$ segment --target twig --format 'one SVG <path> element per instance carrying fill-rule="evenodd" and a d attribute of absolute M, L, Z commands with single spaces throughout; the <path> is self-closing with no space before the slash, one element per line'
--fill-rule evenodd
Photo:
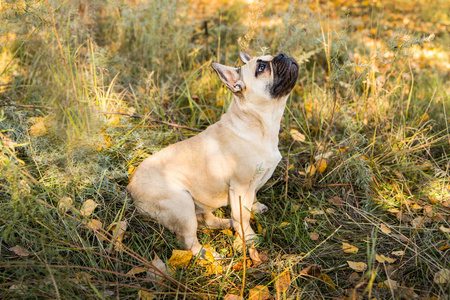
<path fill-rule="evenodd" d="M 243 224 L 242 213 L 242 208 L 241 197 L 239 194 L 239 199 L 240 219 L 240 223 L 242 232 L 243 252 L 243 276 L 241 293 L 241 297 L 243 297 L 245 287 L 246 273 L 246 263 L 247 265 L 246 256 L 246 252 L 245 233 Z"/>
<path fill-rule="evenodd" d="M 183 129 L 192 131 L 197 132 L 202 132 L 202 130 L 185 126 L 173 123 L 157 120 L 149 118 L 147 118 L 148 121 L 173 127 Z M 127 116 L 133 118 L 146 118 L 143 116 L 139 115 L 131 114 L 116 112 L 99 112 L 97 113 L 106 114 L 113 114 Z"/>
<path fill-rule="evenodd" d="M 45 106 L 35 105 L 27 105 L 11 103 L 7 103 L 5 104 L 0 104 L 0 106 L 7 106 L 16 107 L 29 108 L 33 109 L 36 108 L 47 109 L 54 110 L 55 108 Z"/>

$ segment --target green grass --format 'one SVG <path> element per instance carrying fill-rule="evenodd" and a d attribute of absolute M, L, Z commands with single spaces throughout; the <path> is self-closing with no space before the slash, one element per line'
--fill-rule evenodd
<path fill-rule="evenodd" d="M 449 5 L 444 1 L 431 5 L 425 1 L 310 1 L 293 4 L 267 2 L 263 8 L 248 8 L 244 2 L 219 1 L 206 4 L 201 1 L 93 1 L 75 0 L 66 2 L 48 1 L 56 25 L 54 28 L 46 1 L 35 2 L 2 2 L 0 28 L 0 134 L 0 297 L 6 299 L 27 298 L 125 298 L 136 299 L 140 290 L 152 291 L 158 299 L 223 298 L 226 294 L 242 290 L 244 272 L 231 269 L 243 256 L 231 248 L 234 238 L 218 231 L 198 233 L 201 243 L 208 244 L 225 256 L 222 275 L 206 275 L 205 267 L 192 262 L 188 267 L 175 269 L 170 276 L 178 282 L 153 283 L 150 274 L 126 275 L 134 266 L 148 266 L 156 254 L 166 263 L 174 250 L 183 248 L 176 238 L 160 224 L 139 214 L 125 190 L 132 169 L 148 156 L 166 146 L 193 136 L 196 132 L 154 122 L 162 121 L 202 130 L 219 119 L 233 97 L 209 67 L 212 61 L 236 65 L 239 43 L 253 55 L 284 52 L 296 58 L 301 66 L 299 81 L 287 103 L 280 134 L 280 148 L 283 158 L 273 176 L 258 194 L 258 199 L 270 208 L 267 214 L 255 216 L 252 224 L 261 236 L 256 249 L 270 258 L 267 263 L 246 269 L 244 295 L 257 285 L 264 285 L 276 296 L 274 275 L 289 269 L 292 280 L 286 298 L 312 299 L 407 298 L 415 294 L 424 298 L 447 299 L 450 285 L 435 283 L 435 273 L 449 266 L 448 252 L 449 235 L 438 228 L 449 228 L 450 182 L 450 98 Z M 125 249 L 117 250 L 110 224 L 126 220 Z M 307 168 L 328 152 L 325 172 L 308 175 Z M 83 217 L 79 211 L 89 198 L 99 204 L 91 216 Z M 303 275 L 302 270 L 316 264 L 331 280 L 335 287 L 322 275 Z M 365 262 L 368 270 L 355 274 L 346 261 Z M 57 208 L 60 202 L 68 197 L 74 201 L 66 213 Z M 376 262 L 376 253 L 397 259 L 393 264 Z M 357 254 L 343 253 L 343 241 L 359 248 Z M 103 229 L 96 232 L 87 225 L 92 218 L 101 221 Z M 17 245 L 31 252 L 28 256 L 20 256 L 9 249 Z M 383 286 L 388 277 L 403 287 L 394 290 Z M 305 135 L 305 142 L 295 141 L 290 132 L 294 129 Z M 249 9 L 259 25 L 246 25 Z M 330 203 L 332 197 L 339 197 L 342 205 Z M 216 214 L 229 215 L 229 208 L 223 208 Z M 392 232 L 382 232 L 381 224 L 387 225 Z M 320 235 L 317 241 L 310 239 L 312 233 Z M 404 249 L 403 257 L 391 254 Z M 254 32 L 253 38 L 245 40 L 246 34 Z M 57 43 L 55 28 L 63 50 Z M 432 32 L 437 38 L 427 41 Z"/>

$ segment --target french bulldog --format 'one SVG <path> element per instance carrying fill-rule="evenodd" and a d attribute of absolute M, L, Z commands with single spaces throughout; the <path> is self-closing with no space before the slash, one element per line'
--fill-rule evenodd
<path fill-rule="evenodd" d="M 197 230 L 199 222 L 213 229 L 233 228 L 242 238 L 249 242 L 255 241 L 256 236 L 249 223 L 251 212 L 261 213 L 267 211 L 267 206 L 257 202 L 256 193 L 267 182 L 282 157 L 278 148 L 278 138 L 280 123 L 288 97 L 297 82 L 299 68 L 297 62 L 285 54 L 280 54 L 276 56 L 266 55 L 253 58 L 244 52 L 239 52 L 239 57 L 243 64 L 241 67 L 231 67 L 212 62 L 211 66 L 222 81 L 233 93 L 233 98 L 228 110 L 218 121 L 199 134 L 188 139 L 171 145 L 145 159 L 136 169 L 127 187 L 138 209 L 155 219 L 176 234 L 186 249 L 191 250 L 195 256 L 202 252 L 202 246 L 197 239 Z M 231 205 L 231 219 L 222 219 L 217 217 L 212 213 L 217 209 L 227 205 Z"/>

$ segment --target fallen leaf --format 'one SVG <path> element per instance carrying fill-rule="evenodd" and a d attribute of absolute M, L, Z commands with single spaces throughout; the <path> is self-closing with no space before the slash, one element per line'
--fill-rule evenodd
<path fill-rule="evenodd" d="M 259 265 L 263 263 L 263 262 L 259 256 L 259 254 L 253 244 L 250 249 L 249 247 L 249 254 L 251 259 L 253 263 L 253 266 L 256 267 Z"/>
<path fill-rule="evenodd" d="M 181 250 L 173 250 L 173 251 L 172 255 L 168 261 L 168 263 L 174 267 L 185 267 L 189 265 L 190 260 L 191 260 L 193 255 L 191 251 Z"/>
<path fill-rule="evenodd" d="M 83 282 L 88 283 L 93 277 L 94 276 L 86 272 L 82 271 L 76 274 L 76 279 L 74 280 L 76 284 L 85 283 Z"/>
<path fill-rule="evenodd" d="M 243 262 L 242 260 L 236 263 L 236 264 L 232 266 L 232 270 L 236 272 L 241 271 L 243 268 Z M 252 262 L 250 258 L 247 258 L 246 261 L 247 265 L 246 266 L 247 268 L 252 266 Z"/>
<path fill-rule="evenodd" d="M 397 238 L 401 241 L 406 242 L 408 242 L 408 238 L 401 234 L 393 234 L 391 235 Z"/>
<path fill-rule="evenodd" d="M 107 121 L 107 125 L 112 126 L 117 125 L 120 121 L 120 117 L 117 115 L 112 115 L 112 117 Z"/>
<path fill-rule="evenodd" d="M 358 272 L 362 272 L 366 270 L 368 265 L 363 262 L 359 262 L 347 261 L 348 264 L 350 268 Z"/>
<path fill-rule="evenodd" d="M 412 206 L 412 210 L 417 211 L 422 209 L 422 207 L 421 206 L 417 204 L 413 204 Z"/>
<path fill-rule="evenodd" d="M 136 168 L 136 167 L 131 165 L 128 169 L 127 173 L 131 175 L 135 172 Z"/>
<path fill-rule="evenodd" d="M 116 251 L 122 251 L 123 247 L 122 241 L 125 239 L 125 233 L 128 225 L 127 221 L 122 221 L 118 222 L 115 222 L 108 226 L 107 230 L 113 232 L 115 239 L 113 239 L 113 243 Z"/>
<path fill-rule="evenodd" d="M 13 252 L 17 255 L 23 257 L 27 257 L 32 253 L 27 250 L 17 245 L 8 249 Z"/>
<path fill-rule="evenodd" d="M 306 139 L 305 135 L 304 135 L 297 130 L 293 129 L 291 129 L 290 132 L 290 134 L 295 141 L 304 142 Z"/>
<path fill-rule="evenodd" d="M 306 174 L 309 176 L 313 176 L 316 172 L 316 168 L 315 166 L 311 164 L 311 165 L 308 166 L 306 170 Z"/>
<path fill-rule="evenodd" d="M 322 158 L 316 165 L 316 169 L 321 173 L 322 173 L 326 170 L 327 166 L 327 162 L 326 160 Z"/>
<path fill-rule="evenodd" d="M 282 299 L 282 295 L 288 291 L 290 287 L 291 281 L 291 276 L 289 270 L 287 270 L 281 273 L 282 274 L 275 275 L 275 280 L 274 284 L 277 297 L 277 299 Z"/>
<path fill-rule="evenodd" d="M 220 232 L 229 236 L 234 236 L 233 232 L 229 229 L 224 229 L 226 230 L 221 230 Z"/>
<path fill-rule="evenodd" d="M 310 265 L 300 271 L 300 276 L 307 276 L 318 277 L 321 273 L 321 271 L 322 267 L 318 265 Z"/>
<path fill-rule="evenodd" d="M 72 205 L 73 201 L 70 197 L 65 197 L 61 199 L 58 204 L 58 210 L 62 213 L 66 213 Z"/>
<path fill-rule="evenodd" d="M 149 274 L 149 278 L 155 280 L 161 281 L 162 277 L 162 273 L 163 274 L 167 275 L 167 267 L 165 263 L 158 257 L 156 253 L 155 252 L 155 256 L 152 262 L 152 264 L 157 270 L 150 268 L 148 270 Z M 159 270 L 160 272 L 156 271 Z M 169 271 L 171 271 L 170 268 Z M 174 271 L 174 270 L 175 269 L 171 270 Z"/>
<path fill-rule="evenodd" d="M 337 206 L 341 206 L 343 205 L 342 200 L 340 197 L 336 196 L 333 197 L 329 199 L 328 198 L 328 202 Z"/>
<path fill-rule="evenodd" d="M 125 274 L 130 275 L 135 275 L 143 273 L 148 271 L 148 268 L 139 267 L 135 267 L 133 268 Z"/>
<path fill-rule="evenodd" d="M 152 300 L 157 299 L 155 295 L 155 294 L 152 293 L 144 290 L 139 290 L 138 294 L 139 298 L 139 299 L 146 300 Z"/>
<path fill-rule="evenodd" d="M 439 247 L 439 249 L 440 251 L 444 251 L 448 249 L 450 249 L 450 244 L 446 243 L 448 244 L 446 244 L 443 246 Z"/>
<path fill-rule="evenodd" d="M 97 230 L 101 229 L 103 225 L 102 222 L 96 219 L 92 219 L 90 220 L 89 220 L 87 224 L 88 228 L 92 229 L 93 230 Z"/>
<path fill-rule="evenodd" d="M 326 274 L 325 273 L 321 273 L 319 277 L 319 279 L 323 280 L 326 284 L 327 282 L 327 286 L 333 290 L 335 290 L 336 286 L 332 279 Z"/>
<path fill-rule="evenodd" d="M 387 257 L 384 255 L 380 255 L 376 254 L 375 257 L 375 258 L 379 263 L 383 263 L 385 262 L 389 263 L 393 263 L 397 260 L 396 259 Z"/>
<path fill-rule="evenodd" d="M 357 253 L 359 249 L 356 247 L 347 243 L 342 243 L 342 250 L 346 253 Z"/>
<path fill-rule="evenodd" d="M 280 225 L 280 227 L 283 227 L 291 225 L 291 223 L 287 222 L 282 222 Z"/>
<path fill-rule="evenodd" d="M 450 269 L 443 269 L 434 274 L 436 275 L 434 277 L 434 282 L 438 284 L 446 284 L 450 283 Z"/>
<path fill-rule="evenodd" d="M 315 233 L 311 233 L 313 234 L 310 234 L 310 237 L 312 241 L 315 241 L 319 239 L 319 234 Z"/>
<path fill-rule="evenodd" d="M 304 221 L 305 219 L 305 221 L 310 223 L 314 225 L 316 224 L 317 220 L 315 219 L 311 219 L 307 217 L 305 217 Z"/>
<path fill-rule="evenodd" d="M 310 214 L 315 215 L 321 215 L 326 213 L 322 210 L 312 210 L 311 209 Z"/>
<path fill-rule="evenodd" d="M 390 254 L 397 256 L 402 256 L 406 253 L 404 251 L 400 250 L 398 251 L 394 251 Z"/>
<path fill-rule="evenodd" d="M 267 286 L 259 285 L 258 285 L 249 291 L 248 299 L 251 300 L 267 300 L 272 299 L 272 295 L 271 295 Z"/>
<path fill-rule="evenodd" d="M 388 279 L 383 282 L 378 284 L 378 287 L 383 288 L 396 290 L 397 289 L 400 287 L 397 281 L 391 280 L 392 279 Z"/>
<path fill-rule="evenodd" d="M 361 278 L 357 272 L 354 272 L 349 276 L 348 281 L 351 282 L 355 287 L 358 284 L 361 279 Z"/>
<path fill-rule="evenodd" d="M 333 155 L 333 152 L 331 151 L 329 151 L 325 153 L 321 153 L 315 156 L 314 159 L 316 161 L 318 161 L 322 159 L 327 159 Z"/>
<path fill-rule="evenodd" d="M 292 207 L 292 212 L 296 212 L 302 207 L 298 204 L 293 204 Z"/>
<path fill-rule="evenodd" d="M 140 86 L 137 86 L 138 91 L 143 94 L 145 93 L 146 89 Z"/>
<path fill-rule="evenodd" d="M 383 223 L 381 223 L 380 226 L 381 231 L 385 233 L 386 234 L 390 234 L 391 232 L 391 230 Z"/>
<path fill-rule="evenodd" d="M 240 296 L 233 294 L 228 294 L 222 299 L 227 300 L 244 300 L 244 298 Z"/>
<path fill-rule="evenodd" d="M 93 201 L 94 200 L 89 199 L 84 202 L 82 207 L 80 210 L 81 215 L 84 217 L 89 217 L 98 205 L 98 204 Z"/>
<path fill-rule="evenodd" d="M 46 131 L 47 133 L 48 128 L 45 122 L 46 118 L 47 117 L 43 118 L 37 117 L 39 118 L 29 118 L 34 120 L 31 121 L 35 123 L 30 127 L 29 132 L 30 135 L 34 137 L 37 137 L 45 135 Z"/>
<path fill-rule="evenodd" d="M 447 228 L 443 226 L 445 225 L 441 225 L 439 229 L 444 233 L 450 233 L 450 228 Z"/>
<path fill-rule="evenodd" d="M 422 217 L 418 217 L 416 218 L 411 221 L 411 225 L 415 228 L 416 228 L 423 225 L 424 222 L 424 218 Z"/>
<path fill-rule="evenodd" d="M 215 275 L 222 274 L 223 272 L 223 268 L 218 262 L 214 262 L 214 263 L 207 264 L 205 267 L 207 276 L 208 275 Z"/>

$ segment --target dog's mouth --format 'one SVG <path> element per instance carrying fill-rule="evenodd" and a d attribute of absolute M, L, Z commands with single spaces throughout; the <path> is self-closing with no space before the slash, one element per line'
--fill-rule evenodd
<path fill-rule="evenodd" d="M 298 77 L 299 69 L 297 62 L 292 58 L 283 53 L 275 57 L 272 61 L 273 83 L 270 89 L 271 96 L 274 98 L 279 98 L 287 95 L 291 92 L 295 85 Z"/>

